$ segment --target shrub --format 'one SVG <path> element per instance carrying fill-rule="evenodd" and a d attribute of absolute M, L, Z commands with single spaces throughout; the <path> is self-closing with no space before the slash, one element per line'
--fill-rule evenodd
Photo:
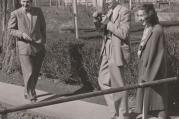
<path fill-rule="evenodd" d="M 61 39 L 60 40 L 55 32 L 54 34 L 50 34 L 54 36 L 53 37 L 49 36 L 50 38 L 54 38 L 52 39 L 47 40 L 46 51 L 46 56 L 44 62 L 43 61 L 42 71 L 47 77 L 52 78 L 59 78 L 63 80 L 66 80 L 69 76 L 71 74 L 67 73 L 69 72 L 71 68 L 70 67 L 70 62 L 68 49 L 68 40 L 71 40 L 64 37 Z"/>
<path fill-rule="evenodd" d="M 172 76 L 176 76 L 177 71 L 179 66 L 179 39 L 178 41 L 179 37 L 179 33 L 171 32 L 166 32 L 165 39 L 166 39 L 166 43 L 168 54 L 168 64 L 167 62 L 168 68 L 168 73 L 170 77 Z"/>
<path fill-rule="evenodd" d="M 64 81 L 68 83 L 74 83 L 79 84 L 83 83 L 84 80 L 90 82 L 94 88 L 99 88 L 97 82 L 98 73 L 99 69 L 99 54 L 101 47 L 101 42 L 102 42 L 101 38 L 97 37 L 97 38 L 82 40 L 76 40 L 75 41 L 73 37 L 65 37 L 61 39 L 54 39 L 50 41 L 49 42 L 47 46 L 47 52 L 46 56 L 42 70 L 45 74 L 47 74 Z M 177 59 L 179 55 L 177 54 L 178 48 L 175 46 L 178 44 L 178 40 L 177 42 L 178 35 L 176 33 L 166 33 L 166 42 L 168 51 L 170 55 L 168 64 L 170 67 L 169 73 L 172 76 L 176 74 L 176 65 Z M 138 43 L 132 42 L 131 43 L 131 62 L 126 66 L 125 67 L 125 77 L 127 84 L 134 84 L 136 83 L 138 68 L 137 63 L 138 65 L 138 61 L 136 52 L 138 47 Z M 135 39 L 131 39 L 135 41 L 137 40 Z"/>
<path fill-rule="evenodd" d="M 72 37 L 64 37 L 61 39 L 54 39 L 48 42 L 46 47 L 47 51 L 45 59 L 43 64 L 42 71 L 45 75 L 51 78 L 58 78 L 58 79 L 66 82 L 67 83 L 71 83 L 79 84 L 89 82 L 92 84 L 93 88 L 98 88 L 97 79 L 98 69 L 99 65 L 98 64 L 99 54 L 101 46 L 101 42 L 99 39 L 86 41 L 84 40 L 76 40 Z M 69 36 L 68 34 L 65 35 Z"/>

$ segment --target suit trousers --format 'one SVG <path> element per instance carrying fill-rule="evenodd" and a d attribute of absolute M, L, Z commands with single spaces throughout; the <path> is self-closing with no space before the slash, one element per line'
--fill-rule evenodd
<path fill-rule="evenodd" d="M 27 98 L 30 100 L 35 98 L 36 96 L 35 88 L 37 83 L 38 78 L 42 64 L 45 54 L 45 52 L 43 52 L 45 51 L 37 53 L 35 56 L 28 55 L 24 55 L 20 54 L 19 57 L 22 71 L 24 82 L 24 95 L 27 95 Z"/>
<path fill-rule="evenodd" d="M 111 55 L 111 43 L 107 41 L 104 54 L 103 54 L 100 68 L 98 80 L 99 85 L 102 90 L 113 88 L 123 87 L 125 85 L 124 78 L 124 71 L 123 66 L 117 66 L 110 57 Z M 128 112 L 128 99 L 127 92 L 125 91 L 121 92 L 119 92 L 117 93 L 104 95 L 105 99 L 110 111 L 111 115 L 111 117 L 117 117 L 118 119 L 122 119 L 124 118 L 124 114 L 127 114 Z"/>

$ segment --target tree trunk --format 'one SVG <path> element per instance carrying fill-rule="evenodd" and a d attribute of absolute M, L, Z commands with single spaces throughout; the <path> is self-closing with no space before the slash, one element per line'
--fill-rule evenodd
<path fill-rule="evenodd" d="M 8 2 L 13 0 L 2 0 L 4 1 L 3 4 L 3 21 L 2 25 L 3 25 L 1 41 L 2 39 L 2 47 L 1 58 L 2 66 L 2 70 L 7 73 L 11 73 L 19 69 L 19 61 L 17 57 L 16 48 L 16 39 L 13 37 L 9 35 L 7 27 L 8 19 L 9 21 L 10 12 L 16 8 L 14 8 L 10 7 L 12 8 L 8 9 L 7 10 L 7 6 L 12 6 L 13 2 Z M 14 2 L 18 4 L 19 1 L 18 0 L 14 0 L 16 1 Z M 16 7 L 20 7 L 17 5 L 13 6 Z"/>
<path fill-rule="evenodd" d="M 3 10 L 3 0 L 0 0 L 0 9 L 1 11 L 0 12 L 4 11 Z"/>

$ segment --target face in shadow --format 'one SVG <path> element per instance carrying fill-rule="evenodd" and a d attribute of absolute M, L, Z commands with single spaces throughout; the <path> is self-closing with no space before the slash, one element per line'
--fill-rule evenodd
<path fill-rule="evenodd" d="M 137 16 L 139 21 L 143 26 L 147 25 L 147 21 L 148 15 L 145 10 L 138 10 L 137 12 Z"/>
<path fill-rule="evenodd" d="M 21 6 L 25 11 L 29 11 L 31 9 L 32 5 L 32 0 L 21 0 Z"/>

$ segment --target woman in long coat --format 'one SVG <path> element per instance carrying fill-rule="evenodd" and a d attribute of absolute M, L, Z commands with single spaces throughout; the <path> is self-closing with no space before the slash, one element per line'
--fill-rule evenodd
<path fill-rule="evenodd" d="M 137 12 L 138 18 L 138 19 L 142 24 L 145 28 L 144 29 L 142 40 L 141 40 L 137 54 L 139 58 L 139 66 L 138 83 L 154 81 L 155 80 L 159 80 L 167 77 L 166 73 L 167 75 L 166 66 L 166 57 L 164 36 L 164 32 L 162 27 L 159 23 L 158 19 L 157 14 L 152 4 L 144 4 L 139 7 Z M 140 87 L 137 91 L 136 108 L 136 112 L 140 114 L 143 113 L 143 119 L 147 119 L 149 114 L 154 113 L 161 119 L 167 119 L 167 89 L 168 91 L 166 84 L 161 84 L 163 85 L 158 85 L 153 87 L 141 88 Z"/>

